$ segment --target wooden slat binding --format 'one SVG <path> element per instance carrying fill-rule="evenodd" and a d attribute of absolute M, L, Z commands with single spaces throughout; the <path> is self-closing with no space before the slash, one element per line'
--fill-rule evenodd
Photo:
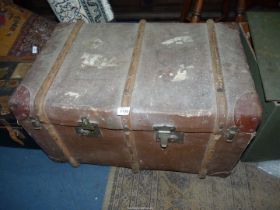
<path fill-rule="evenodd" d="M 131 61 L 129 69 L 125 86 L 122 98 L 121 106 L 124 107 L 130 107 L 132 94 L 134 87 L 136 76 L 137 71 L 139 63 L 141 52 L 142 43 L 144 34 L 145 25 L 145 21 L 141 20 L 139 24 L 135 45 L 133 52 Z M 135 138 L 134 133 L 130 131 L 131 129 L 130 115 L 125 115 L 123 116 L 122 117 L 122 121 L 123 127 L 125 130 L 125 139 L 126 143 L 129 148 L 131 155 L 131 167 L 134 172 L 138 172 L 139 170 L 139 164 L 136 146 L 135 143 Z"/>
<path fill-rule="evenodd" d="M 72 166 L 76 167 L 80 165 L 79 164 L 77 160 L 71 155 L 71 153 L 65 144 L 62 140 L 55 128 L 51 123 L 46 112 L 45 111 L 45 98 L 48 92 L 48 91 L 57 75 L 64 61 L 74 42 L 83 24 L 83 22 L 82 21 L 78 21 L 74 26 L 72 30 L 70 35 L 66 41 L 62 49 L 58 55 L 56 60 L 52 66 L 51 70 L 50 71 L 42 84 L 35 98 L 35 108 L 37 115 L 38 118 L 40 122 L 45 122 L 41 124 L 49 133 L 53 140 L 63 153 Z"/>
<path fill-rule="evenodd" d="M 215 124 L 213 132 L 210 136 L 202 162 L 201 167 L 199 173 L 199 178 L 205 178 L 207 171 L 207 167 L 209 163 L 212 159 L 215 151 L 216 144 L 223 136 L 223 132 L 225 128 L 226 124 L 227 116 L 227 106 L 225 93 L 224 88 L 224 83 L 222 71 L 221 69 L 220 58 L 218 50 L 217 39 L 215 29 L 215 24 L 213 20 L 208 20 L 207 23 L 209 42 L 212 64 L 214 83 L 216 94 L 217 113 L 215 121 Z"/>

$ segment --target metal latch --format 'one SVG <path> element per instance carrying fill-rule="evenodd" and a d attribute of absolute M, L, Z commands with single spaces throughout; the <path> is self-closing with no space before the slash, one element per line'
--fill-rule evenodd
<path fill-rule="evenodd" d="M 78 127 L 75 128 L 77 134 L 84 136 L 88 136 L 97 137 L 101 135 L 100 129 L 99 128 L 97 124 L 93 123 L 90 122 L 88 118 L 84 117 L 82 117 L 81 120 L 82 121 L 78 123 Z"/>
<path fill-rule="evenodd" d="M 167 148 L 169 142 L 170 143 L 183 143 L 184 139 L 184 133 L 180 132 L 176 132 L 176 131 L 175 127 L 165 126 L 155 126 L 154 129 L 156 132 L 156 141 L 160 142 L 160 147 L 164 149 Z"/>
<path fill-rule="evenodd" d="M 239 131 L 238 127 L 231 127 L 229 128 L 225 131 L 224 136 L 227 142 L 232 142 L 235 137 L 238 133 Z"/>
<path fill-rule="evenodd" d="M 42 126 L 38 118 L 36 118 L 30 117 L 29 120 L 31 123 L 34 129 L 37 130 L 42 129 Z"/>

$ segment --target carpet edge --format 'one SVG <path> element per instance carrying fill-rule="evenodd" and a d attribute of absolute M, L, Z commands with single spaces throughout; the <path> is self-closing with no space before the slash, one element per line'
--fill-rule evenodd
<path fill-rule="evenodd" d="M 111 195 L 113 187 L 114 178 L 117 167 L 111 167 L 107 181 L 107 184 L 105 192 L 103 201 L 102 210 L 108 210 L 109 205 L 110 203 Z"/>

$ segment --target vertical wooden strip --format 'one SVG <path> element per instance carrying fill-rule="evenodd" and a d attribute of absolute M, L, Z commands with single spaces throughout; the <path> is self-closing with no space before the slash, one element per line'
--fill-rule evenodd
<path fill-rule="evenodd" d="M 124 107 L 130 107 L 132 94 L 136 77 L 137 70 L 140 58 L 142 42 L 143 40 L 145 25 L 145 21 L 141 20 L 139 24 L 135 45 L 133 52 L 129 69 L 125 86 L 122 98 L 121 106 Z M 131 130 L 130 114 L 125 116 L 122 116 L 122 121 L 123 127 L 125 130 L 125 140 L 130 150 L 131 155 L 132 163 L 131 167 L 134 172 L 138 172 L 139 170 L 139 165 L 137 151 L 135 143 L 135 138 L 134 134 Z"/>
<path fill-rule="evenodd" d="M 223 135 L 223 130 L 225 129 L 227 117 L 227 109 L 226 98 L 225 94 L 223 76 L 221 68 L 220 60 L 215 29 L 215 24 L 213 20 L 208 20 L 207 23 L 209 42 L 211 57 L 215 90 L 216 90 L 216 95 L 217 113 L 215 122 L 214 133 L 210 135 L 210 137 L 202 162 L 199 174 L 200 178 L 204 178 L 207 173 L 207 166 L 213 157 L 215 151 L 216 143 L 220 140 Z"/>
<path fill-rule="evenodd" d="M 132 56 L 130 65 L 126 82 L 123 95 L 122 98 L 122 105 L 123 107 L 128 106 L 130 106 L 132 94 L 134 87 L 135 80 L 136 78 L 136 74 L 140 58 L 141 50 L 142 43 L 143 39 L 145 25 L 145 21 L 143 20 L 141 20 L 139 24 L 135 45 Z M 130 117 L 124 117 L 123 120 L 124 124 L 129 124 Z"/>
<path fill-rule="evenodd" d="M 217 142 L 220 138 L 221 136 L 219 135 L 211 134 L 205 151 L 203 159 L 201 165 L 199 173 L 199 178 L 205 178 L 205 177 L 207 173 L 207 166 L 210 161 L 213 157 L 215 151 L 215 147 Z"/>
<path fill-rule="evenodd" d="M 71 48 L 83 24 L 83 22 L 82 21 L 78 21 L 73 28 L 70 35 L 66 41 L 62 49 L 58 55 L 56 60 L 52 66 L 51 69 L 46 78 L 42 84 L 35 98 L 35 108 L 37 115 L 38 119 L 42 122 L 43 122 L 43 126 L 49 133 L 53 140 L 61 150 L 72 166 L 78 166 L 79 164 L 74 158 L 71 154 L 69 150 L 59 135 L 54 126 L 53 126 L 48 118 L 47 114 L 45 111 L 45 98 L 58 72 L 64 61 L 66 56 Z"/>

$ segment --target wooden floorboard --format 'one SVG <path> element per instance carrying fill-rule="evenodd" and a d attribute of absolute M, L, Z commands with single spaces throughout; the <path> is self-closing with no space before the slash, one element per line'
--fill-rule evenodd
<path fill-rule="evenodd" d="M 104 202 L 103 209 L 155 209 L 171 210 L 192 209 L 205 209 L 232 210 L 243 209 L 247 210 L 260 209 L 265 209 L 274 210 L 280 209 L 280 179 L 267 174 L 257 169 L 256 165 L 252 164 L 239 163 L 230 176 L 226 178 L 212 177 L 208 177 L 205 179 L 199 179 L 197 175 L 191 174 L 173 172 L 155 171 L 142 171 L 138 174 L 133 174 L 130 169 L 116 168 L 112 171 L 110 185 L 107 189 L 107 197 Z"/>

